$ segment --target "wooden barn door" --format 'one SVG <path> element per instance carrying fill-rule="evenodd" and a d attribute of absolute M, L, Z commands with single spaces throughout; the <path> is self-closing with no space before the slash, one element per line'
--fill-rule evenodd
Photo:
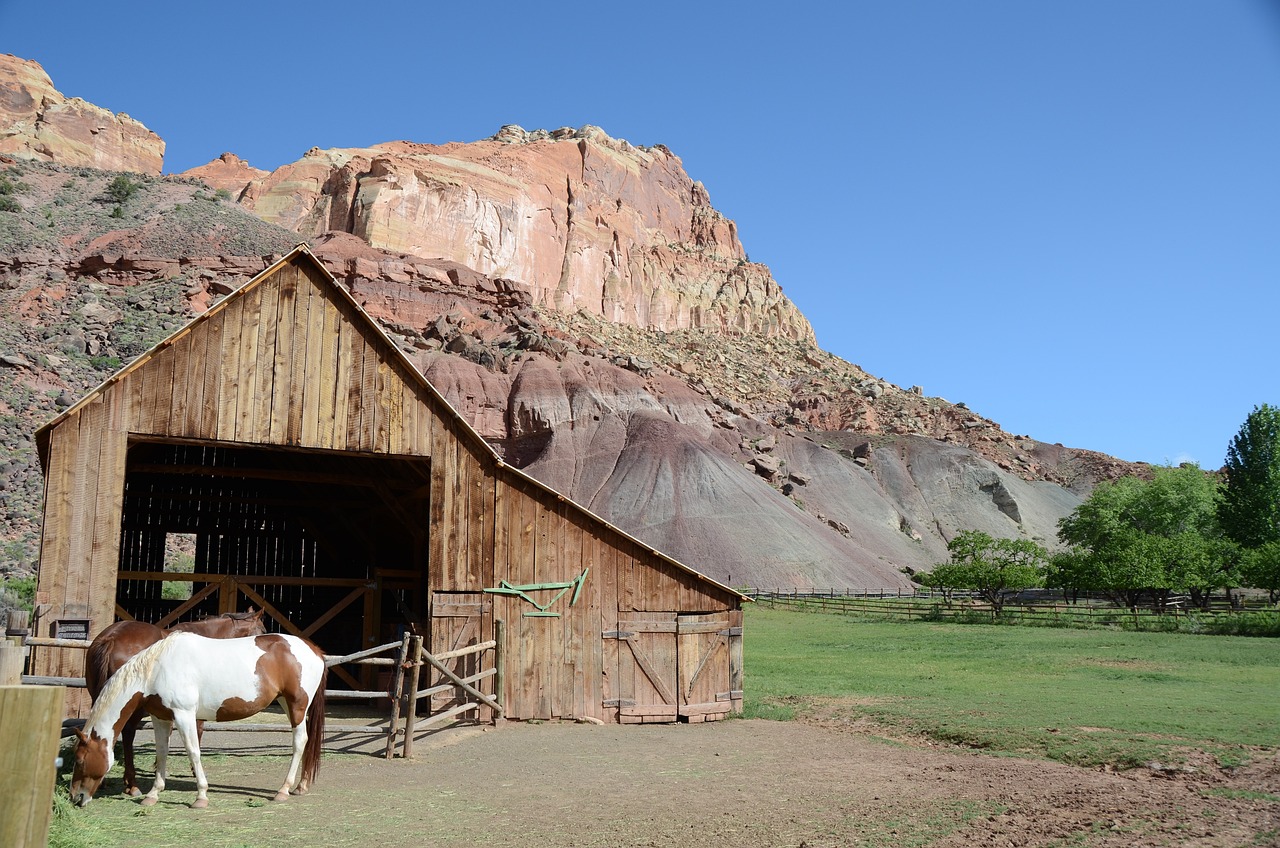
<path fill-rule="evenodd" d="M 616 655 L 617 676 L 611 681 L 606 680 L 605 708 L 616 707 L 620 723 L 691 721 L 696 722 L 720 719 L 741 705 L 741 626 L 734 626 L 735 613 L 727 611 L 709 614 L 689 614 L 642 612 L 620 612 L 618 630 L 606 633 L 606 652 Z"/>
<path fill-rule="evenodd" d="M 485 615 L 492 613 L 492 599 L 482 593 L 452 593 L 436 592 L 433 597 L 431 616 L 431 628 L 430 653 L 438 655 L 483 641 Z M 470 654 L 445 661 L 445 665 L 459 677 L 466 678 L 478 673 L 481 654 Z M 471 699 L 456 686 L 452 690 L 431 695 L 430 710 L 433 714 Z M 436 686 L 447 679 L 433 668 L 429 686 Z M 489 691 L 484 685 L 475 684 L 484 691 Z"/>
<path fill-rule="evenodd" d="M 734 640 L 741 638 L 741 628 L 731 628 L 731 613 L 727 612 L 693 615 L 680 615 L 677 619 L 677 637 L 679 716 L 692 723 L 722 718 L 733 709 L 732 657 Z"/>
<path fill-rule="evenodd" d="M 616 653 L 618 673 L 609 691 L 605 693 L 605 707 L 617 707 L 620 723 L 673 722 L 678 718 L 678 667 L 677 660 L 677 613 L 619 612 L 618 631 L 605 632 L 607 646 L 612 643 L 610 653 Z"/>

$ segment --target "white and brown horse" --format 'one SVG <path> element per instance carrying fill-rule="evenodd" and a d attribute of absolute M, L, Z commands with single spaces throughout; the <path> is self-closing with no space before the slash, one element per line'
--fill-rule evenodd
<path fill-rule="evenodd" d="M 96 701 L 105 683 L 129 658 L 172 632 L 193 632 L 207 637 L 224 639 L 259 635 L 266 632 L 262 622 L 263 611 L 249 608 L 248 612 L 223 614 L 191 622 L 182 622 L 165 631 L 155 624 L 137 621 L 121 621 L 108 626 L 93 640 L 86 653 L 86 687 L 92 700 Z M 137 729 L 145 713 L 140 707 L 135 709 L 121 731 L 125 794 L 136 796 L 142 794 L 137 784 L 134 756 L 134 741 Z M 197 735 L 202 729 L 202 721 L 197 727 Z"/>
<path fill-rule="evenodd" d="M 113 764 L 113 742 L 139 703 L 153 718 L 156 743 L 156 782 L 141 803 L 155 804 L 166 783 L 168 746 L 171 730 L 176 727 L 189 755 L 197 786 L 196 808 L 207 807 L 208 782 L 201 763 L 196 720 L 232 721 L 253 716 L 275 701 L 280 703 L 293 729 L 293 754 L 287 776 L 275 800 L 307 791 L 318 773 L 324 726 L 324 687 L 327 673 L 322 652 L 313 644 L 297 636 L 274 634 L 234 639 L 213 639 L 179 631 L 138 652 L 107 681 L 78 737 L 70 794 L 75 805 L 86 805 Z"/>

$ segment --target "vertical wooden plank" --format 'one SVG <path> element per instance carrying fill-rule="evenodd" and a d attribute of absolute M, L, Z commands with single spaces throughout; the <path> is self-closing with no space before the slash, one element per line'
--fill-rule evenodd
<path fill-rule="evenodd" d="M 261 330 L 261 314 L 263 307 L 263 284 L 259 282 L 239 296 L 241 310 L 239 331 L 241 349 L 236 384 L 234 433 L 233 440 L 242 441 L 252 441 L 257 419 L 256 405 L 260 387 L 258 382 Z"/>
<path fill-rule="evenodd" d="M 291 445 L 301 445 L 306 395 L 311 389 L 310 376 L 307 372 L 307 337 L 309 330 L 311 296 L 315 288 L 299 267 L 295 273 L 294 314 L 290 331 L 289 378 L 288 405 L 285 413 L 284 432 L 284 443 Z"/>
<path fill-rule="evenodd" d="M 729 681 L 732 711 L 736 713 L 743 712 L 744 668 L 743 639 L 742 631 L 744 615 L 741 607 L 728 612 L 730 627 L 738 632 L 729 636 Z"/>
<path fill-rule="evenodd" d="M 165 435 L 185 435 L 187 412 L 189 404 L 189 367 L 191 340 L 189 333 L 174 341 L 171 347 L 173 360 L 172 398 L 167 427 L 165 431 Z"/>
<path fill-rule="evenodd" d="M 225 309 L 218 309 L 208 314 L 203 326 L 205 341 L 205 353 L 198 364 L 197 377 L 201 385 L 199 404 L 193 410 L 194 425 L 191 433 L 200 438 L 214 439 L 218 437 L 218 413 L 221 406 L 222 372 L 227 366 L 224 348 Z"/>
<path fill-rule="evenodd" d="M 336 387 L 338 380 L 339 358 L 338 352 L 340 316 L 327 291 L 320 301 L 321 319 L 318 361 L 311 377 L 320 379 L 320 392 L 315 412 L 316 429 L 315 444 L 324 449 L 333 448 L 336 425 Z"/>
<path fill-rule="evenodd" d="M 215 438 L 225 441 L 234 441 L 237 423 L 237 408 L 241 374 L 240 357 L 243 344 L 242 332 L 244 303 L 241 297 L 231 297 L 221 305 L 223 325 L 221 352 L 216 364 L 216 379 L 218 383 L 217 403 L 213 411 L 216 417 Z"/>
<path fill-rule="evenodd" d="M 352 337 L 354 330 L 351 324 L 348 305 L 343 302 L 334 301 L 336 322 L 335 331 L 335 342 L 337 354 L 337 362 L 334 378 L 334 418 L 333 449 L 344 450 L 350 444 L 348 434 L 348 395 L 351 390 L 353 366 L 353 356 Z"/>
<path fill-rule="evenodd" d="M 361 376 L 361 416 L 360 449 L 367 451 L 379 451 L 378 438 L 378 418 L 381 412 L 380 406 L 382 400 L 379 389 L 379 372 L 380 352 L 370 338 L 366 337 Z"/>
<path fill-rule="evenodd" d="M 298 270 L 296 266 L 285 266 L 278 271 L 275 278 L 278 282 L 278 303 L 275 324 L 275 341 L 272 359 L 272 391 L 268 422 L 264 433 L 272 444 L 285 444 L 288 433 L 290 409 L 294 389 L 293 380 L 293 341 L 295 326 L 295 310 L 298 291 Z"/>
<path fill-rule="evenodd" d="M 344 341 L 350 344 L 350 364 L 347 401 L 347 430 L 345 450 L 367 450 L 364 438 L 364 416 L 366 401 L 364 394 L 365 367 L 364 362 L 366 355 L 372 355 L 364 338 L 354 322 L 343 328 Z"/>
<path fill-rule="evenodd" d="M 281 309 L 281 291 L 284 276 L 288 274 L 289 268 L 281 268 L 261 285 L 262 305 L 260 312 L 258 350 L 254 379 L 255 390 L 254 421 L 248 441 L 257 442 L 270 442 L 273 405 L 273 396 L 277 390 L 275 369 L 278 344 L 279 316 Z"/>
<path fill-rule="evenodd" d="M 393 360 L 386 363 L 387 374 L 385 384 L 387 399 L 387 451 L 395 456 L 405 453 L 404 412 L 406 388 L 403 370 L 399 367 L 399 363 Z"/>
<path fill-rule="evenodd" d="M 0 712 L 6 720 L 0 727 L 0 797 L 4 798 L 4 814 L 0 816 L 0 843 L 11 848 L 39 848 L 46 845 L 53 806 L 53 794 L 57 776 L 56 761 L 59 749 L 64 687 L 0 686 Z"/>
<path fill-rule="evenodd" d="M 119 556 L 124 483 L 126 468 L 128 431 L 125 410 L 126 400 L 122 392 L 110 390 L 104 393 L 104 407 L 101 427 L 94 514 L 89 566 L 91 611 L 96 626 L 105 627 L 113 621 Z"/>

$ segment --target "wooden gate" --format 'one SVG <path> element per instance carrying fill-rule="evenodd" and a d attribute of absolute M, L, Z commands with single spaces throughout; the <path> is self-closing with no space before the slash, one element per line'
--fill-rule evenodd
<path fill-rule="evenodd" d="M 451 653 L 482 642 L 485 617 L 493 615 L 493 603 L 491 598 L 482 593 L 455 593 L 435 592 L 432 598 L 430 652 L 437 655 Z M 467 701 L 469 696 L 460 688 L 455 688 L 433 694 L 429 706 L 432 713 L 443 711 Z M 449 670 L 459 678 L 467 678 L 479 672 L 480 655 L 475 654 L 463 654 L 448 661 Z M 436 686 L 446 682 L 442 672 L 434 671 L 428 685 Z"/>
<path fill-rule="evenodd" d="M 606 632 L 606 663 L 618 672 L 611 682 L 606 675 L 605 708 L 616 708 L 620 723 L 642 723 L 683 721 L 698 722 L 718 719 L 741 707 L 741 626 L 733 622 L 734 612 L 682 615 L 676 613 L 628 612 L 619 614 L 618 630 Z"/>

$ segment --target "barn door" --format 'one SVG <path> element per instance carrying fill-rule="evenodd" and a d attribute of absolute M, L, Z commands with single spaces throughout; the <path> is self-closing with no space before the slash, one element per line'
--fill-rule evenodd
<path fill-rule="evenodd" d="M 491 599 L 482 593 L 452 593 L 436 592 L 433 596 L 431 615 L 431 630 L 430 653 L 438 655 L 483 641 L 484 616 L 491 612 Z M 447 660 L 443 663 L 459 677 L 466 678 L 478 673 L 481 654 L 475 653 Z M 470 699 L 459 688 L 455 687 L 450 690 L 432 695 L 430 709 L 433 714 Z M 429 686 L 435 687 L 448 679 L 433 669 Z"/>
<path fill-rule="evenodd" d="M 619 612 L 618 630 L 604 633 L 608 644 L 612 642 L 609 653 L 616 653 L 618 674 L 605 694 L 605 708 L 616 707 L 620 723 L 674 722 L 678 715 L 678 672 L 676 631 L 677 613 Z"/>
<path fill-rule="evenodd" d="M 734 708 L 735 691 L 732 684 L 733 648 L 741 637 L 741 628 L 731 628 L 731 612 L 695 615 L 681 615 L 677 617 L 677 637 L 679 717 L 692 723 L 722 718 Z M 739 691 L 735 697 L 742 698 Z"/>

